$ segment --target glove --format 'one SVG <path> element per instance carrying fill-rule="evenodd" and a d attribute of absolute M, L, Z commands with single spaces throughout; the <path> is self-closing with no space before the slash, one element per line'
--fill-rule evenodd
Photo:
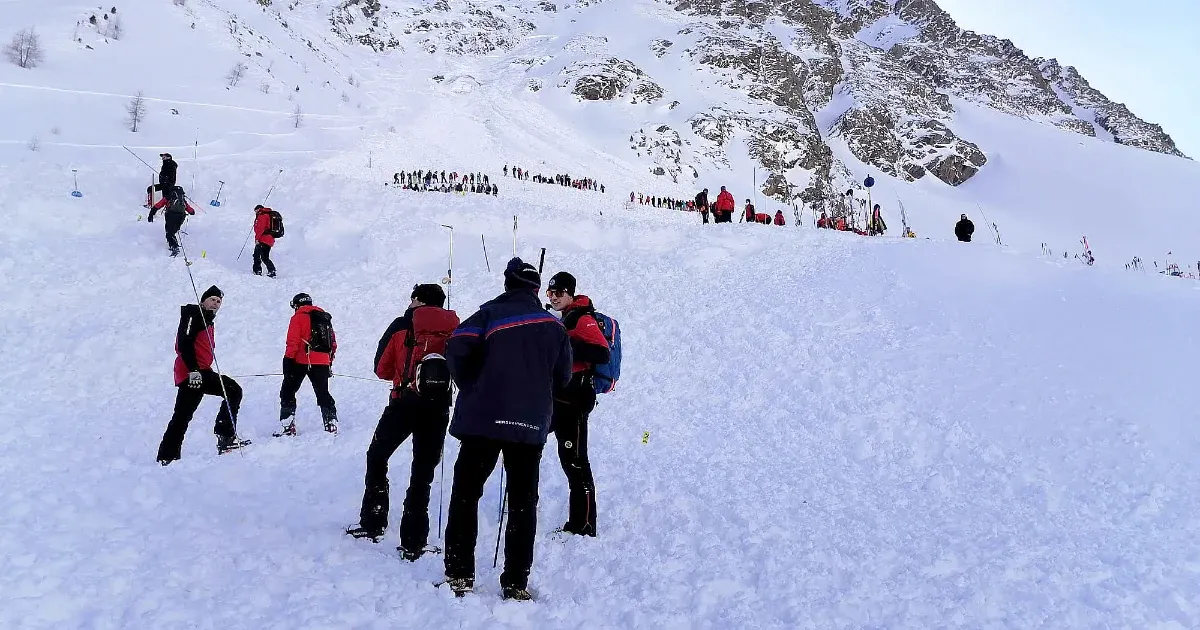
<path fill-rule="evenodd" d="M 187 383 L 189 387 L 193 389 L 197 389 L 201 387 L 203 383 L 203 378 L 200 372 L 194 371 L 189 373 Z"/>

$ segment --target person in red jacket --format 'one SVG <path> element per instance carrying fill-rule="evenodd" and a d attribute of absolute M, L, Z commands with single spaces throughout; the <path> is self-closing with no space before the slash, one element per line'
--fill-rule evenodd
<path fill-rule="evenodd" d="M 180 251 L 180 246 L 177 236 L 185 221 L 187 216 L 196 214 L 195 209 L 188 203 L 184 190 L 180 187 L 175 187 L 173 194 L 164 196 L 161 200 L 152 206 L 147 218 L 147 223 L 152 223 L 155 215 L 158 210 L 165 208 L 164 214 L 165 234 L 171 257 L 176 257 Z"/>
<path fill-rule="evenodd" d="M 786 226 L 786 221 L 781 209 L 777 211 L 774 217 L 774 225 L 781 226 Z"/>
<path fill-rule="evenodd" d="M 610 359 L 610 348 L 598 325 L 590 299 L 584 295 L 575 296 L 576 280 L 569 272 L 559 272 L 549 280 L 547 292 L 551 309 L 562 313 L 562 322 L 567 331 L 572 350 L 572 377 L 568 385 L 555 393 L 551 429 L 557 438 L 559 458 L 569 486 L 569 508 L 568 519 L 561 529 L 564 533 L 596 537 L 597 531 L 595 486 L 587 450 L 587 425 L 590 412 L 595 408 L 596 398 L 593 377 L 595 365 L 608 363 Z"/>
<path fill-rule="evenodd" d="M 177 390 L 174 411 L 160 443 L 157 459 L 163 467 L 180 458 L 182 443 L 192 417 L 205 395 L 221 396 L 224 401 L 215 421 L 214 432 L 217 436 L 218 452 L 223 453 L 247 445 L 250 441 L 238 440 L 236 433 L 236 421 L 243 393 L 238 383 L 228 376 L 218 375 L 213 369 L 215 358 L 215 331 L 212 323 L 223 301 L 223 293 L 214 284 L 204 292 L 199 303 L 182 306 L 175 347 L 174 380 Z"/>
<path fill-rule="evenodd" d="M 376 542 L 383 536 L 388 524 L 389 503 L 388 460 L 397 449 L 411 434 L 413 453 L 410 479 L 400 526 L 400 550 L 405 560 L 414 561 L 425 554 L 429 531 L 428 508 L 431 484 L 442 453 L 450 418 L 451 395 L 448 371 L 444 389 L 430 380 L 435 361 L 445 362 L 443 356 L 447 341 L 459 325 L 459 318 L 454 311 L 444 309 L 445 293 L 438 284 L 422 284 L 414 286 L 409 307 L 402 316 L 394 320 L 380 339 L 375 358 L 375 372 L 378 377 L 393 381 L 391 398 L 379 421 L 367 452 L 364 496 L 362 500 L 359 523 L 347 529 L 346 533 L 356 538 L 370 538 Z"/>
<path fill-rule="evenodd" d="M 253 263 L 252 270 L 255 275 L 262 275 L 262 267 L 265 263 L 268 277 L 276 278 L 276 269 L 269 257 L 276 238 L 270 234 L 270 228 L 271 220 L 270 215 L 271 209 L 260 205 L 255 205 L 255 220 L 253 228 L 256 244 L 253 253 Z"/>
<path fill-rule="evenodd" d="M 821 215 L 817 221 L 816 226 L 818 228 L 831 228 L 832 226 L 830 220 L 825 211 L 822 211 Z"/>
<path fill-rule="evenodd" d="M 336 337 L 329 314 L 313 305 L 311 296 L 306 293 L 298 293 L 292 298 L 290 305 L 294 312 L 289 322 L 282 365 L 283 380 L 280 391 L 280 420 L 283 428 L 275 437 L 296 435 L 295 416 L 297 405 L 296 395 L 306 377 L 310 380 L 322 416 L 325 432 L 337 433 L 336 403 L 330 393 L 328 384 L 332 374 L 332 364 L 337 348 Z"/>
<path fill-rule="evenodd" d="M 728 192 L 723 185 L 714 205 L 714 223 L 732 222 L 732 212 L 734 211 L 736 203 L 732 194 Z"/>
<path fill-rule="evenodd" d="M 744 208 L 744 220 L 746 223 L 750 223 L 754 222 L 756 213 L 754 205 L 751 202 L 751 200 L 747 199 L 746 204 Z"/>

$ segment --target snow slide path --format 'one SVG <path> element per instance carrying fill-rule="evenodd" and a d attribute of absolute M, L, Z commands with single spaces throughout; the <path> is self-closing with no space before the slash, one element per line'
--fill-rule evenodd
<path fill-rule="evenodd" d="M 408 286 L 445 275 L 445 222 L 457 228 L 454 306 L 463 316 L 500 290 L 499 272 L 485 272 L 477 235 L 488 236 L 494 271 L 507 259 L 512 213 L 521 214 L 521 255 L 548 248 L 547 273 L 569 268 L 602 309 L 622 321 L 626 361 L 620 390 L 602 399 L 591 420 L 592 457 L 599 490 L 600 538 L 556 543 L 548 533 L 565 518 L 567 493 L 552 441 L 545 452 L 532 604 L 501 602 L 490 561 L 499 495 L 493 478 L 481 503 L 477 595 L 460 601 L 430 586 L 442 573 L 436 557 L 406 565 L 395 556 L 395 522 L 385 545 L 348 540 L 340 530 L 356 518 L 366 445 L 387 397 L 384 383 L 334 378 L 343 433 L 324 436 L 309 390 L 302 390 L 299 438 L 275 441 L 278 381 L 247 378 L 240 431 L 256 443 L 244 452 L 217 457 L 209 427 L 217 403 L 208 400 L 196 415 L 180 462 L 162 469 L 152 459 L 172 406 L 172 339 L 179 305 L 194 300 L 180 261 L 164 258 L 161 227 L 132 221 L 142 176 L 116 174 L 76 201 L 54 190 L 47 165 L 25 164 L 0 172 L 10 214 L 0 240 L 5 377 L 0 404 L 0 474 L 5 481 L 0 511 L 0 628 L 162 628 L 629 627 L 659 628 L 1198 627 L 1196 471 L 1198 394 L 1160 376 L 1187 372 L 1198 346 L 1184 313 L 1196 312 L 1198 294 L 1183 283 L 1053 263 L 983 244 L 875 239 L 773 226 L 699 226 L 689 214 L 619 208 L 619 196 L 489 198 L 395 191 L 335 174 L 288 168 L 272 202 L 287 210 L 288 234 L 275 249 L 280 279 L 254 278 L 236 255 L 249 219 L 247 192 L 189 222 L 187 239 L 200 289 L 215 282 L 227 292 L 217 329 L 221 365 L 230 375 L 278 371 L 291 294 L 305 290 L 333 314 L 340 344 L 338 372 L 368 376 L 376 338 L 407 301 Z M 392 460 L 393 515 L 399 513 L 410 456 L 406 446 Z M 276 168 L 245 163 L 239 189 L 266 189 Z"/>

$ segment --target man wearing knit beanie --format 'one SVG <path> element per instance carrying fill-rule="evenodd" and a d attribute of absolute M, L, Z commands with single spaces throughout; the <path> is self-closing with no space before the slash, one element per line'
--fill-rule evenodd
<path fill-rule="evenodd" d="M 462 442 L 456 462 L 445 539 L 445 581 L 459 597 L 473 589 L 479 500 L 501 453 L 508 482 L 509 521 L 506 533 L 504 570 L 500 577 L 503 599 L 531 600 L 528 583 L 533 556 L 540 459 L 548 435 L 553 406 L 553 391 L 566 385 L 571 378 L 572 354 L 566 331 L 556 318 L 543 310 L 539 300 L 540 274 L 536 268 L 518 258 L 511 259 L 504 272 L 505 293 L 486 303 L 458 327 L 445 347 L 451 374 L 460 391 L 449 433 Z"/>
<path fill-rule="evenodd" d="M 174 372 L 177 395 L 173 414 L 160 443 L 157 459 L 160 464 L 165 466 L 180 458 L 182 445 L 189 423 L 205 395 L 221 396 L 224 400 L 215 420 L 214 432 L 217 436 L 218 453 L 224 453 L 244 446 L 250 442 L 238 439 L 236 433 L 237 415 L 242 397 L 242 391 L 238 383 L 228 376 L 220 375 L 214 371 L 215 357 L 215 338 L 214 319 L 223 302 L 223 292 L 214 284 L 204 291 L 198 304 L 181 305 L 181 315 L 176 337 L 176 356 Z"/>

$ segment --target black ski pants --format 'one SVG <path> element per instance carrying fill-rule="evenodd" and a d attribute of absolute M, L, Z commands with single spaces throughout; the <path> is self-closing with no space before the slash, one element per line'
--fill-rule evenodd
<path fill-rule="evenodd" d="M 242 390 L 236 381 L 227 376 L 219 376 L 211 370 L 202 370 L 203 383 L 201 387 L 194 389 L 188 386 L 187 381 L 177 387 L 177 395 L 173 415 L 164 433 L 158 452 L 158 460 L 180 460 L 181 447 L 190 421 L 205 395 L 210 395 L 219 397 L 223 396 L 222 383 L 224 384 L 224 392 L 228 397 L 228 406 L 223 402 L 215 420 L 214 432 L 217 436 L 231 438 L 236 435 L 236 420 L 242 397 Z"/>
<path fill-rule="evenodd" d="M 577 374 L 570 386 L 555 396 L 551 428 L 557 440 L 559 460 L 568 482 L 569 490 L 569 513 L 562 530 L 571 533 L 592 536 L 597 534 L 595 485 L 588 455 L 588 418 L 596 403 L 596 394 L 590 379 L 580 379 Z"/>
<path fill-rule="evenodd" d="M 391 456 L 408 437 L 412 435 L 413 455 L 409 485 L 405 498 L 400 530 L 401 548 L 418 552 L 427 545 L 429 530 L 429 506 L 431 486 L 438 465 L 441 460 L 449 417 L 449 400 L 434 401 L 428 400 L 411 391 L 405 391 L 399 398 L 393 398 L 382 414 L 367 452 L 365 488 L 360 514 L 360 526 L 369 529 L 386 529 L 388 524 L 389 500 L 388 464 Z"/>
<path fill-rule="evenodd" d="M 329 391 L 329 380 L 331 376 L 331 366 L 317 365 L 310 366 L 285 359 L 283 366 L 283 380 L 280 391 L 281 420 L 295 413 L 297 406 L 296 394 L 307 376 L 311 384 L 319 407 L 324 411 L 335 411 L 335 401 Z"/>
<path fill-rule="evenodd" d="M 262 266 L 265 265 L 269 274 L 275 274 L 276 269 L 273 263 L 270 259 L 271 246 L 257 241 L 253 253 L 253 264 L 252 269 L 255 274 L 261 275 L 262 271 Z"/>
<path fill-rule="evenodd" d="M 507 442 L 475 437 L 462 438 L 459 454 L 454 467 L 454 477 L 446 530 L 445 574 L 448 579 L 475 578 L 475 551 L 478 529 L 478 504 L 485 484 L 495 467 L 499 456 L 503 453 L 503 465 L 507 476 L 506 487 L 509 515 L 505 530 L 504 569 L 500 577 L 501 586 L 508 588 L 526 588 L 533 559 L 534 539 L 536 535 L 539 469 L 543 445 Z"/>
<path fill-rule="evenodd" d="M 164 212 L 165 235 L 168 246 L 173 250 L 179 248 L 179 244 L 177 236 L 186 218 L 186 214 L 174 212 Z"/>

